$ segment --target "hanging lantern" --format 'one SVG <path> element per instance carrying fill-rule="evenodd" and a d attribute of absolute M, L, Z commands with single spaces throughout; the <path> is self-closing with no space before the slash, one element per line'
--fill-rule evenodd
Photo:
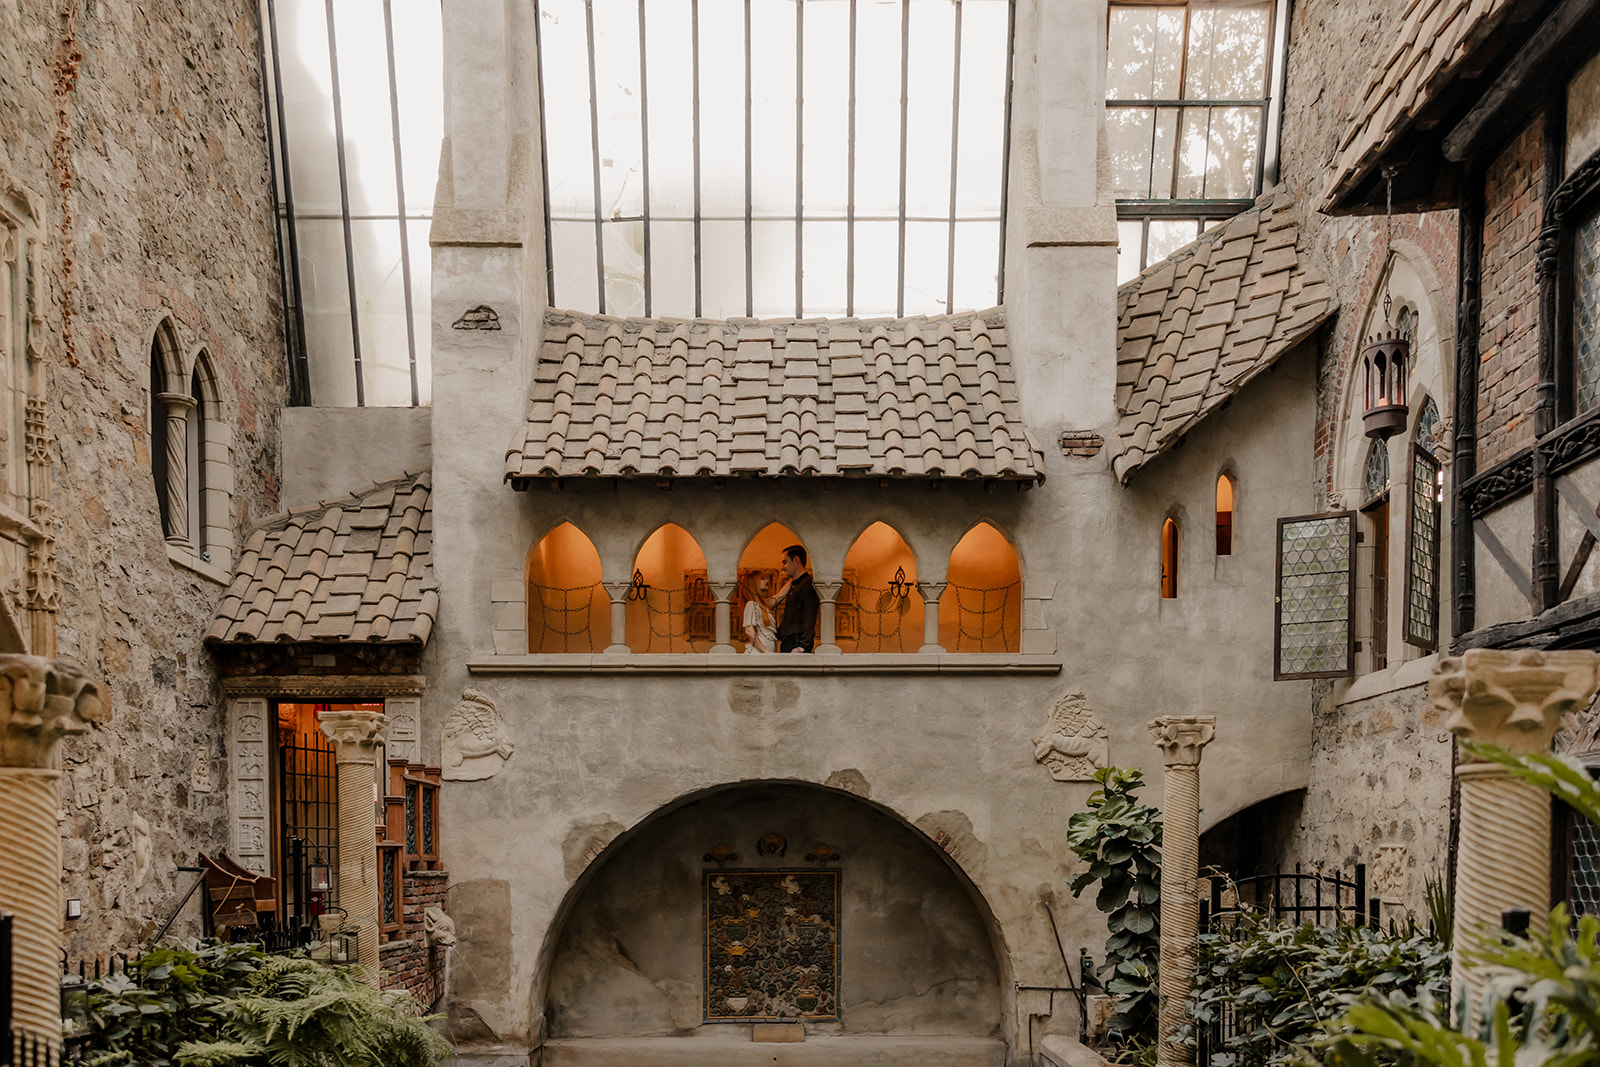
<path fill-rule="evenodd" d="M 308 868 L 309 892 L 324 893 L 331 891 L 331 868 L 319 853 Z"/>
<path fill-rule="evenodd" d="M 1365 406 L 1363 418 L 1366 436 L 1378 440 L 1385 440 L 1403 431 L 1409 418 L 1406 400 L 1411 353 L 1409 340 L 1397 332 L 1375 334 L 1361 351 L 1365 375 Z"/>

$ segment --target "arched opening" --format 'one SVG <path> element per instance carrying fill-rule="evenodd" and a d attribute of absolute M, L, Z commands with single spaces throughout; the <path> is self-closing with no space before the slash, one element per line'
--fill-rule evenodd
<path fill-rule="evenodd" d="M 601 652 L 610 642 L 609 598 L 601 584 L 602 570 L 599 555 L 591 541 L 571 522 L 563 522 L 545 535 L 529 553 L 525 567 L 527 595 L 527 636 L 529 653 L 546 654 Z"/>
<path fill-rule="evenodd" d="M 1370 670 L 1384 670 L 1388 664 L 1388 646 L 1390 550 L 1390 494 L 1391 480 L 1388 441 L 1377 440 L 1370 444 L 1364 468 L 1361 510 L 1365 534 L 1370 542 L 1372 564 L 1370 588 L 1369 632 L 1370 636 Z"/>
<path fill-rule="evenodd" d="M 1022 585 L 1019 560 L 1009 540 L 988 522 L 981 522 L 968 531 L 951 552 L 947 574 L 947 584 L 940 601 L 940 645 L 950 652 L 1015 652 L 1020 650 Z"/>
<path fill-rule="evenodd" d="M 627 644 L 634 653 L 665 653 L 708 652 L 714 640 L 714 598 L 707 583 L 708 576 L 705 558 L 696 540 L 678 525 L 669 523 L 659 528 L 648 537 L 637 553 L 626 605 Z"/>
<path fill-rule="evenodd" d="M 186 423 L 187 489 L 188 512 L 191 540 L 196 550 L 203 553 L 207 550 L 206 464 L 207 454 L 205 436 L 211 411 L 203 384 L 200 365 L 198 361 L 190 381 L 190 395 L 196 402 Z"/>
<path fill-rule="evenodd" d="M 848 793 L 799 782 L 763 781 L 723 787 L 679 802 L 614 840 L 577 881 L 547 939 L 548 970 L 535 979 L 535 1006 L 547 1022 L 547 1054 L 563 1047 L 576 1063 L 587 1040 L 639 1041 L 632 1062 L 649 1064 L 652 1048 L 689 1053 L 697 1042 L 729 1038 L 717 1024 L 806 1017 L 845 1037 L 968 1041 L 1002 1057 L 1002 960 L 992 915 L 971 882 L 926 836 L 880 806 Z"/>
<path fill-rule="evenodd" d="M 1179 547 L 1180 533 L 1178 524 L 1175 518 L 1169 517 L 1163 523 L 1161 533 L 1161 563 L 1160 578 L 1161 598 L 1171 599 L 1178 597 L 1179 565 Z"/>
<path fill-rule="evenodd" d="M 175 529 L 171 495 L 173 488 L 169 478 L 168 448 L 169 422 L 168 406 L 159 397 L 174 390 L 174 383 L 181 380 L 180 363 L 176 338 L 169 321 L 163 320 L 154 333 L 150 350 L 149 390 L 150 460 L 163 538 L 181 538 L 187 537 L 187 522 L 184 529 Z"/>
<path fill-rule="evenodd" d="M 760 578 L 766 577 L 769 594 L 781 590 L 786 580 L 783 570 L 784 553 L 790 546 L 799 545 L 804 548 L 803 541 L 793 530 L 783 524 L 774 522 L 767 525 L 753 537 L 742 552 L 736 569 L 737 589 L 732 609 L 736 637 L 743 647 L 746 643 L 740 622 L 745 618 L 746 606 Z M 780 602 L 771 607 L 773 627 L 777 627 L 782 618 L 783 606 Z M 814 568 L 814 562 L 808 558 L 808 569 Z"/>
<path fill-rule="evenodd" d="M 835 622 L 837 644 L 846 652 L 873 653 L 916 653 L 923 642 L 924 602 L 916 586 L 917 574 L 915 560 L 908 544 L 894 528 L 879 520 L 862 532 L 845 556 L 842 586 L 838 595 Z"/>
<path fill-rule="evenodd" d="M 1216 555 L 1227 556 L 1233 554 L 1234 504 L 1235 499 L 1234 484 L 1227 474 L 1222 474 L 1218 477 L 1216 489 L 1216 514 L 1215 525 Z"/>

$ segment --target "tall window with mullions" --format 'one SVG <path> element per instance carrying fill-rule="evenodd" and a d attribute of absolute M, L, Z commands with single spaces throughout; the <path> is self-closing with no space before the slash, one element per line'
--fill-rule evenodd
<path fill-rule="evenodd" d="M 1189 243 L 1213 223 L 1243 211 L 1274 177 L 1281 73 L 1276 29 L 1283 17 L 1276 0 L 1194 3 L 1112 3 L 1109 8 L 1106 125 L 1119 212 L 1120 276 L 1123 281 Z"/>

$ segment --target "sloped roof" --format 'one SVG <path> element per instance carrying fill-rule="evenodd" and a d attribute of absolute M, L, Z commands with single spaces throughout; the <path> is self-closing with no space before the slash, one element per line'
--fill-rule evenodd
<path fill-rule="evenodd" d="M 540 478 L 737 476 L 962 477 L 1042 481 L 1042 456 L 1022 424 L 1002 310 L 952 316 L 887 320 L 643 320 L 549 312 L 527 418 L 506 454 L 505 477 L 519 489 Z"/>
<path fill-rule="evenodd" d="M 437 616 L 439 596 L 431 565 L 431 470 L 422 470 L 360 490 L 348 496 L 293 510 L 260 523 L 247 540 L 206 640 L 216 642 L 426 642 Z"/>
<path fill-rule="evenodd" d="M 1474 49 L 1500 26 L 1511 0 L 1407 0 L 1393 47 L 1381 54 L 1368 77 L 1366 91 L 1354 100 L 1345 124 L 1346 131 L 1336 153 L 1333 174 L 1323 194 L 1322 210 L 1332 210 L 1372 172 L 1384 152 L 1413 125 L 1422 109 L 1456 78 Z"/>
<path fill-rule="evenodd" d="M 1124 485 L 1135 471 L 1178 441 L 1185 433 L 1312 332 L 1337 309 L 1323 269 L 1312 253 L 1299 247 L 1292 197 L 1282 189 L 1263 195 L 1252 208 L 1209 231 L 1196 241 L 1118 289 L 1118 454 L 1113 459 L 1113 468 Z"/>

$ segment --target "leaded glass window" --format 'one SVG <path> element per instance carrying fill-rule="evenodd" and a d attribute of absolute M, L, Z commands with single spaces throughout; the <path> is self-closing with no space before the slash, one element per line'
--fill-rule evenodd
<path fill-rule="evenodd" d="M 1371 502 L 1389 490 L 1390 472 L 1387 444 L 1381 441 L 1376 441 L 1370 444 L 1364 468 L 1363 479 L 1363 501 Z"/>
<path fill-rule="evenodd" d="M 1600 211 L 1595 211 L 1581 222 L 1576 230 L 1575 267 L 1576 306 L 1574 320 L 1578 409 L 1584 411 L 1594 407 L 1600 400 Z"/>
<path fill-rule="evenodd" d="M 1354 512 L 1279 519 L 1274 678 L 1280 679 L 1338 677 L 1349 676 L 1353 667 L 1351 624 L 1353 606 Z"/>
<path fill-rule="evenodd" d="M 1415 441 L 1431 453 L 1437 448 L 1435 440 L 1440 419 L 1439 409 L 1431 397 L 1425 397 L 1422 403 L 1415 429 L 1414 436 Z"/>
<path fill-rule="evenodd" d="M 1408 556 L 1407 563 L 1405 641 L 1429 651 L 1438 647 L 1439 593 L 1439 549 L 1442 506 L 1440 481 L 1441 465 L 1424 444 L 1419 434 L 1411 449 L 1411 465 Z"/>

